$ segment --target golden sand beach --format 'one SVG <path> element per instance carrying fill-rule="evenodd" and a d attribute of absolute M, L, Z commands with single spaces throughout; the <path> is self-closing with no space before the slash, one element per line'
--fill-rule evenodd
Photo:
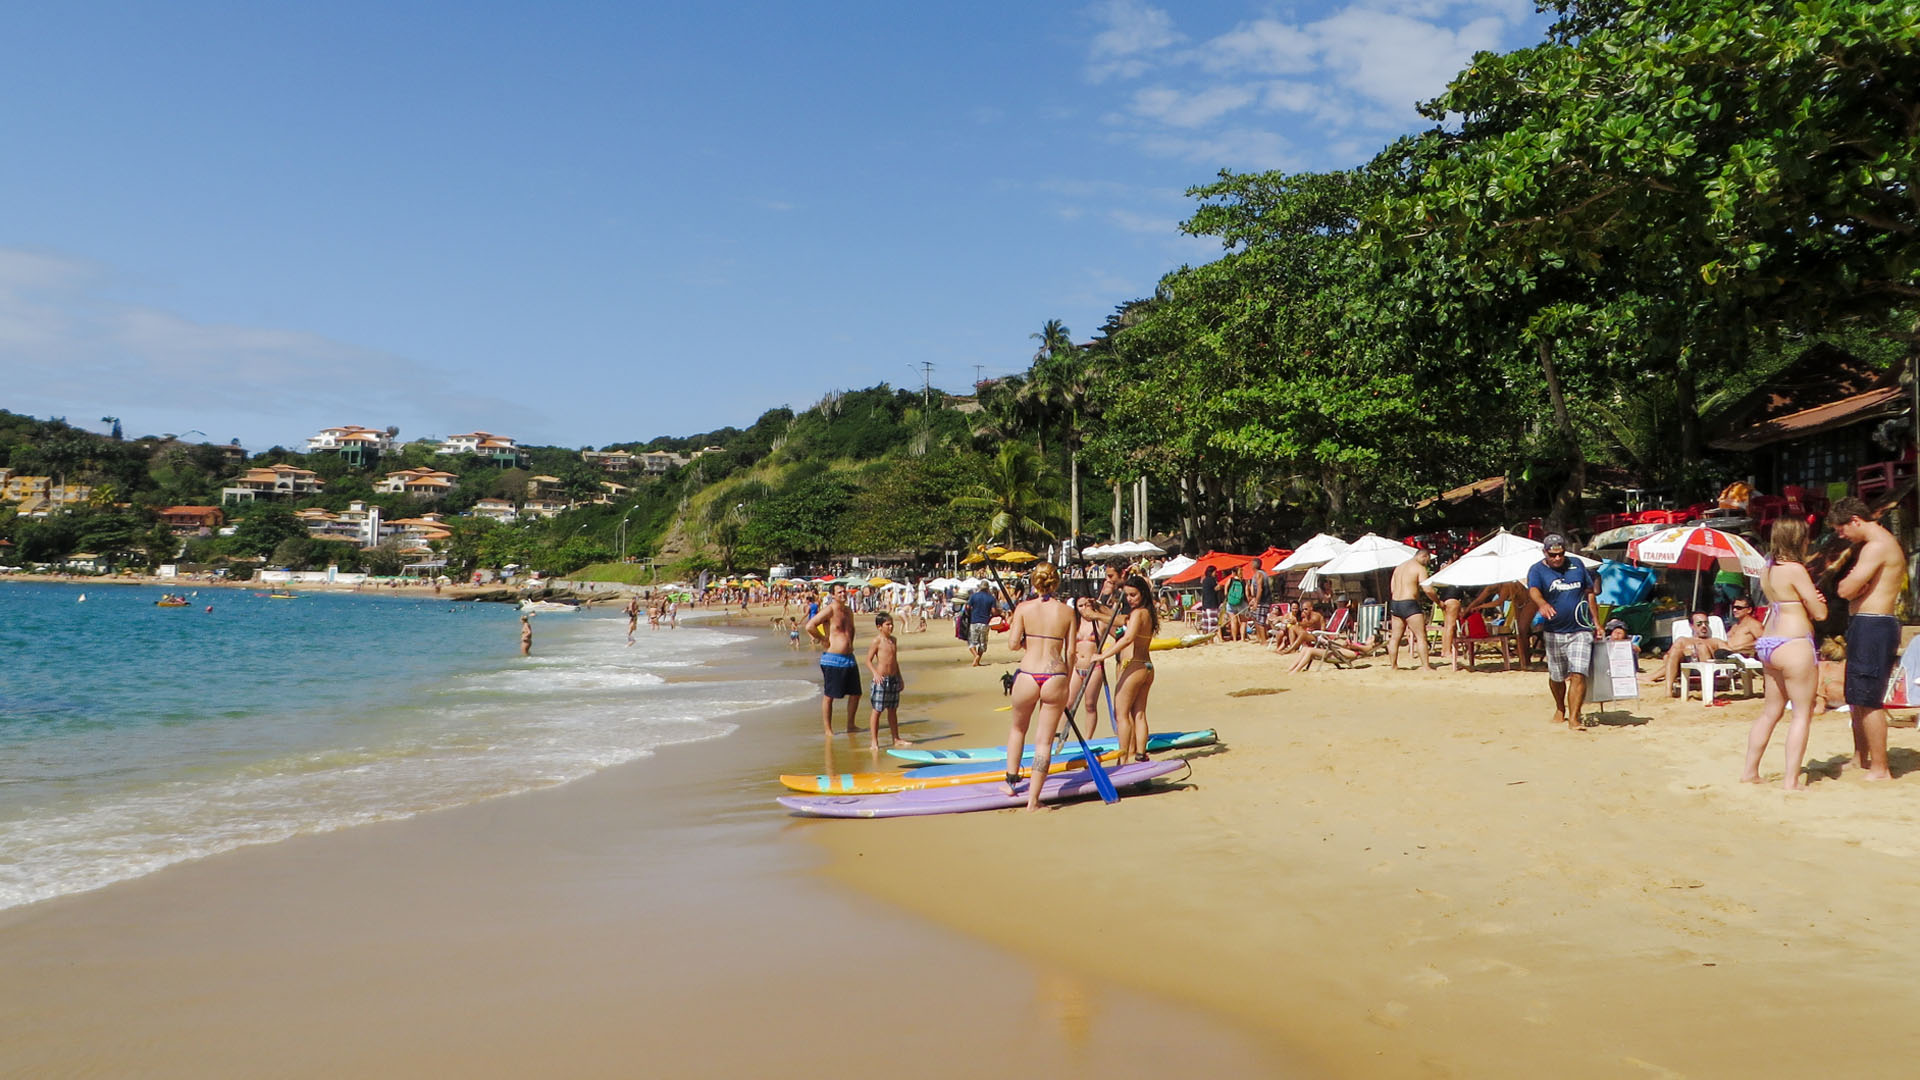
<path fill-rule="evenodd" d="M 0 913 L 0 1011 L 11 1017 L 0 1075 L 285 1076 L 975 1075 L 985 1067 L 1070 1076 L 1745 1076 L 1835 1070 L 1871 1077 L 1910 1074 L 1896 1043 L 1920 968 L 1920 776 L 1872 786 L 1839 764 L 1850 747 L 1842 713 L 1820 718 L 1810 754 L 1821 774 L 1803 796 L 1734 783 L 1753 703 L 1630 701 L 1583 734 L 1552 727 L 1541 673 L 1389 673 L 1384 664 L 1296 675 L 1254 646 L 1217 645 L 1156 655 L 1155 727 L 1219 727 L 1223 745 L 1195 752 L 1189 780 L 1118 804 L 890 821 L 809 821 L 784 815 L 773 775 L 821 769 L 824 749 L 812 704 L 765 711 L 728 739 L 682 747 L 565 786 L 414 818 L 231 852 L 89 893 Z M 990 669 L 969 669 L 963 646 L 937 625 L 901 638 L 910 731 L 940 747 L 998 743 L 1007 729 L 998 676 L 1013 664 L 998 638 Z M 796 676 L 812 666 L 754 618 L 769 640 L 748 659 Z M 867 755 L 864 735 L 832 739 L 836 768 L 889 767 Z M 1894 731 L 1896 772 L 1920 766 L 1914 731 Z"/>
<path fill-rule="evenodd" d="M 1554 725 L 1543 673 L 1390 672 L 1379 658 L 1358 669 L 1285 673 L 1283 661 L 1251 645 L 1225 644 L 1159 654 L 1150 717 L 1156 729 L 1218 726 L 1224 745 L 1195 755 L 1191 779 L 1173 790 L 1031 815 L 1015 812 L 880 822 L 818 822 L 804 834 L 832 852 L 835 878 L 1009 948 L 1231 1014 L 1302 1053 L 1315 1071 L 1337 1076 L 1613 1076 L 1912 1075 L 1898 1044 L 1920 969 L 1920 777 L 1869 785 L 1846 762 L 1852 748 L 1843 711 L 1817 719 L 1809 757 L 1820 773 L 1805 795 L 1735 783 L 1756 698 L 1708 708 L 1658 695 L 1608 705 L 1603 724 L 1579 734 Z M 909 693 L 953 693 L 939 711 L 973 746 L 1005 737 L 998 682 L 963 667 L 957 641 L 911 638 Z M 1894 730 L 1895 771 L 1920 768 L 1915 732 Z M 1779 781 L 1782 727 L 1769 754 L 1770 783 Z"/>

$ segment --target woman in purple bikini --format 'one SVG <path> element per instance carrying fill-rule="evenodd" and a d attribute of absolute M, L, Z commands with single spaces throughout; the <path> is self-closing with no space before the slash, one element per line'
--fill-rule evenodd
<path fill-rule="evenodd" d="M 1813 629 L 1814 623 L 1827 617 L 1827 607 L 1804 565 L 1807 549 L 1807 525 L 1798 518 L 1783 518 L 1774 524 L 1771 535 L 1771 556 L 1760 582 L 1771 603 L 1761 636 L 1755 643 L 1756 656 L 1764 666 L 1765 696 L 1763 707 L 1750 730 L 1741 782 L 1760 783 L 1759 767 L 1772 733 L 1790 701 L 1794 711 L 1786 741 L 1786 768 L 1781 785 L 1788 790 L 1802 790 L 1807 786 L 1801 772 L 1808 741 L 1819 672 Z"/>
<path fill-rule="evenodd" d="M 1050 764 L 1053 737 L 1069 699 L 1068 656 L 1078 628 L 1078 613 L 1056 595 L 1061 581 L 1058 570 L 1050 563 L 1039 563 L 1032 572 L 1030 583 L 1035 596 L 1015 606 L 1008 628 L 1010 646 L 1023 654 L 1012 687 L 1012 724 L 1008 739 L 1005 777 L 1009 794 L 1018 794 L 1021 762 L 1030 724 L 1037 711 L 1039 722 L 1032 734 L 1033 751 L 1027 809 L 1039 809 L 1039 794 Z"/>

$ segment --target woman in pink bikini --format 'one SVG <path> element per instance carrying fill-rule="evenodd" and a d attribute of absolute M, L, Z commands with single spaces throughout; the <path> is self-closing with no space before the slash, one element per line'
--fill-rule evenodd
<path fill-rule="evenodd" d="M 1771 556 L 1760 582 L 1771 603 L 1761 636 L 1755 641 L 1755 654 L 1764 666 L 1765 700 L 1751 728 L 1741 781 L 1760 784 L 1759 767 L 1772 733 L 1790 701 L 1794 710 L 1786 742 L 1786 768 L 1781 785 L 1788 790 L 1802 790 L 1807 786 L 1801 773 L 1810 731 L 1819 668 L 1812 625 L 1827 616 L 1827 607 L 1804 565 L 1807 546 L 1807 525 L 1798 518 L 1782 518 L 1774 524 L 1771 535 Z"/>
<path fill-rule="evenodd" d="M 1078 633 L 1078 612 L 1056 596 L 1060 583 L 1059 571 L 1051 563 L 1040 563 L 1032 572 L 1030 583 L 1035 596 L 1016 605 L 1008 627 L 1010 647 L 1023 653 L 1012 688 L 1012 724 L 1008 739 L 1005 777 L 1009 794 L 1018 794 L 1021 762 L 1031 721 L 1037 712 L 1039 722 L 1032 734 L 1033 751 L 1027 809 L 1039 809 L 1039 794 L 1050 764 L 1053 736 L 1069 700 L 1068 657 L 1070 644 Z"/>
<path fill-rule="evenodd" d="M 1148 696 L 1154 681 L 1154 668 L 1150 656 L 1151 641 L 1159 626 L 1150 585 L 1137 574 L 1126 580 L 1123 593 L 1128 609 L 1124 632 L 1101 650 L 1099 659 L 1126 654 L 1115 680 L 1114 722 L 1120 744 L 1120 761 L 1144 762 L 1148 760 L 1147 747 L 1149 735 L 1146 714 Z"/>

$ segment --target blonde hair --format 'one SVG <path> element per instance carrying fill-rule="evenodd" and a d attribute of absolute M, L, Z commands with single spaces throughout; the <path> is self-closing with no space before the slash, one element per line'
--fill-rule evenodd
<path fill-rule="evenodd" d="M 1828 661 L 1844 661 L 1846 657 L 1846 647 L 1843 639 L 1835 637 L 1827 640 L 1820 645 L 1818 653 L 1820 659 Z"/>
<path fill-rule="evenodd" d="M 1783 517 L 1775 522 L 1772 528 L 1770 540 L 1770 555 L 1774 562 L 1804 564 L 1807 555 L 1808 531 L 1805 521 L 1796 517 Z"/>
<path fill-rule="evenodd" d="M 1052 563 L 1042 562 L 1033 569 L 1030 579 L 1031 586 L 1038 593 L 1045 595 L 1056 592 L 1061 582 L 1060 572 Z"/>

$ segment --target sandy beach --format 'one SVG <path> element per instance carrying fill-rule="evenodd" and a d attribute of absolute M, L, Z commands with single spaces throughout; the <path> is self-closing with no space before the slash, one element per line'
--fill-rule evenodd
<path fill-rule="evenodd" d="M 678 746 L 573 783 L 430 814 L 231 851 L 97 890 L 0 912 L 0 1013 L 9 1017 L 0 1047 L 0 1075 L 190 1077 L 489 1076 L 742 1076 L 825 1070 L 860 1075 L 903 1069 L 934 1078 L 972 1076 L 991 1058 L 1061 1076 L 1148 1076 L 1196 1066 L 1216 1075 L 1310 1076 L 1267 1036 L 1200 1006 L 1006 950 L 832 882 L 817 872 L 826 859 L 774 803 L 776 773 L 819 769 L 823 754 L 812 702 L 738 715 L 739 731 L 719 740 Z M 689 670 L 686 679 L 808 676 L 813 662 L 768 631 L 729 671 Z M 871 763 L 862 736 L 836 740 L 837 761 Z M 587 614 L 617 636 L 625 620 Z M 927 709 L 911 708 L 910 727 L 928 728 Z"/>
<path fill-rule="evenodd" d="M 1875 1050 L 1902 1018 L 1920 971 L 1919 777 L 1871 786 L 1840 764 L 1850 746 L 1842 713 L 1817 722 L 1810 756 L 1822 773 L 1803 796 L 1734 783 L 1752 700 L 1712 708 L 1655 697 L 1616 704 L 1584 734 L 1552 727 L 1541 673 L 1390 673 L 1381 659 L 1355 670 L 1294 673 L 1254 646 L 1215 645 L 1156 655 L 1155 727 L 1219 727 L 1223 745 L 1195 752 L 1190 779 L 1117 805 L 873 822 L 792 819 L 773 804 L 775 773 L 819 771 L 826 762 L 812 705 L 763 710 L 726 739 L 679 747 L 565 786 L 399 821 L 229 852 L 108 888 L 0 913 L 0 1008 L 14 1019 L 0 1061 L 8 1075 L 756 1075 L 798 1069 L 961 1077 L 997 1062 L 1064 1076 L 1142 1077 L 1180 1070 L 1235 1076 L 1769 1076 L 1834 1066 L 1868 1077 L 1910 1073 L 1900 1054 Z M 1012 662 L 998 638 L 989 669 L 969 669 L 963 646 L 937 625 L 902 637 L 909 733 L 943 747 L 998 742 L 1008 721 L 998 677 Z M 770 632 L 741 661 L 794 674 L 812 666 Z M 863 734 L 831 740 L 835 769 L 872 767 Z M 1913 729 L 1894 730 L 1896 772 L 1920 766 Z"/>
<path fill-rule="evenodd" d="M 804 834 L 831 852 L 834 878 L 1014 950 L 1194 1003 L 1277 1037 L 1322 1074 L 1345 1076 L 1778 1076 L 1837 1067 L 1862 1076 L 1909 1076 L 1904 1054 L 1880 1048 L 1905 1020 L 1920 967 L 1920 776 L 1871 785 L 1845 763 L 1852 749 L 1844 712 L 1817 720 L 1808 758 L 1821 772 L 1805 795 L 1735 783 L 1756 698 L 1711 707 L 1655 696 L 1610 704 L 1601 724 L 1580 734 L 1552 725 L 1543 673 L 1391 673 L 1379 657 L 1358 669 L 1286 673 L 1283 660 L 1249 645 L 1225 644 L 1159 654 L 1151 717 L 1156 728 L 1219 727 L 1224 746 L 1195 755 L 1191 780 L 1171 791 L 1063 810 L 879 822 L 810 822 Z M 957 642 L 914 641 L 918 692 L 956 692 L 941 715 L 981 744 L 1004 732 L 997 687 L 962 666 Z M 1893 731 L 1895 772 L 1920 767 L 1914 730 Z M 1083 912 L 1065 932 L 1058 920 L 1007 918 L 1037 905 Z M 1782 727 L 1769 754 L 1770 784 L 1779 781 Z"/>

